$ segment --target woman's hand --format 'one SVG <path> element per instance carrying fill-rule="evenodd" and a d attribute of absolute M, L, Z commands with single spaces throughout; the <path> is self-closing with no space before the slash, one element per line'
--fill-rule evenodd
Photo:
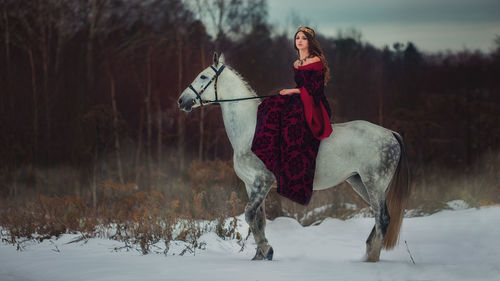
<path fill-rule="evenodd" d="M 296 91 L 299 89 L 283 89 L 278 93 L 281 95 L 289 95 L 293 94 L 300 93 L 300 91 Z"/>

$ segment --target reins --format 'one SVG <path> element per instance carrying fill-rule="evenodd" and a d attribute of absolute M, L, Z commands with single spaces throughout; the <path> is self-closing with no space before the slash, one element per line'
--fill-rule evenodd
<path fill-rule="evenodd" d="M 268 97 L 277 96 L 277 94 L 273 94 L 275 95 L 269 95 L 259 96 L 251 97 L 241 98 L 229 99 L 217 100 L 211 101 L 207 100 L 208 102 L 212 102 L 216 103 L 221 102 L 230 102 L 246 100 L 253 99 L 264 98 Z"/>
<path fill-rule="evenodd" d="M 224 69 L 226 65 L 222 65 L 218 70 L 214 67 L 211 65 L 212 70 L 214 70 L 215 74 L 208 83 L 208 84 L 201 89 L 198 93 L 190 83 L 189 88 L 195 93 L 196 97 L 200 102 L 201 107 L 205 104 L 213 104 L 223 102 L 230 102 L 248 100 L 253 99 L 264 98 L 274 96 L 278 95 L 277 94 L 273 95 L 269 95 L 250 97 L 230 99 L 218 99 L 217 88 L 217 84 L 218 78 Z M 214 82 L 214 84 L 215 100 L 202 100 L 201 96 L 205 90 L 209 87 L 212 82 Z M 193 104 L 196 102 L 193 98 Z"/>

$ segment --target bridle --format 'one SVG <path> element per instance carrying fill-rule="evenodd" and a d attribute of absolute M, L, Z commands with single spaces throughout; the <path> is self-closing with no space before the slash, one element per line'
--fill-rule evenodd
<path fill-rule="evenodd" d="M 214 67 L 212 65 L 210 66 L 215 72 L 215 74 L 207 84 L 207 85 L 203 87 L 200 91 L 198 93 L 190 83 L 189 88 L 196 94 L 196 98 L 200 101 L 200 105 L 202 106 L 209 103 L 218 102 L 217 86 L 217 82 L 218 78 L 224 69 L 226 65 L 222 65 L 218 70 Z M 205 90 L 209 87 L 212 82 L 214 82 L 215 99 L 214 101 L 206 100 L 202 100 L 201 96 Z M 195 100 L 193 100 L 193 105 L 195 102 Z"/>
<path fill-rule="evenodd" d="M 200 105 L 202 106 L 205 104 L 214 104 L 222 102 L 229 102 L 245 100 L 261 98 L 273 96 L 276 96 L 274 95 L 258 96 L 242 98 L 228 99 L 221 99 L 223 100 L 218 99 L 217 86 L 218 77 L 220 76 L 222 72 L 225 68 L 225 65 L 223 65 L 218 69 L 217 69 L 212 65 L 210 66 L 215 73 L 214 75 L 211 79 L 199 92 L 195 90 L 191 83 L 189 87 L 195 94 L 197 99 L 200 101 Z M 209 87 L 212 82 L 214 82 L 214 86 L 215 100 L 204 100 L 200 97 L 208 87 Z M 194 104 L 197 102 L 193 99 L 192 102 Z"/>

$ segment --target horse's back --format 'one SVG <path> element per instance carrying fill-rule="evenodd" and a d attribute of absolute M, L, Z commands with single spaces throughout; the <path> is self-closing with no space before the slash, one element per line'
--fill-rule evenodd
<path fill-rule="evenodd" d="M 389 147 L 393 147 L 398 144 L 392 133 L 392 131 L 378 125 L 362 120 L 356 120 L 343 123 L 338 123 L 332 124 L 333 132 L 329 137 L 321 141 L 317 157 L 314 187 L 315 190 L 324 189 L 338 184 L 344 181 L 353 175 L 362 173 L 363 169 L 367 169 L 379 166 L 384 157 L 384 152 Z"/>

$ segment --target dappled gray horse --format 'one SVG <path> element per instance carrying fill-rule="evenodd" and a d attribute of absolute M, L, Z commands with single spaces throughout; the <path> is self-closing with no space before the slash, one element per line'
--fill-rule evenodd
<path fill-rule="evenodd" d="M 392 249 L 396 245 L 403 217 L 405 205 L 410 193 L 409 176 L 405 149 L 401 136 L 397 133 L 364 120 L 333 124 L 333 133 L 327 138 L 321 141 L 316 161 L 313 190 L 320 190 L 332 187 L 346 180 L 360 196 L 370 205 L 375 217 L 375 224 L 366 242 L 366 261 L 378 261 L 381 249 Z M 274 176 L 251 150 L 251 146 L 255 130 L 259 101 L 256 94 L 236 71 L 224 64 L 224 55 L 219 58 L 215 52 L 213 59 L 213 64 L 199 73 L 192 83 L 180 96 L 178 102 L 181 109 L 188 112 L 196 107 L 212 103 L 219 103 L 221 108 L 226 131 L 234 151 L 234 169 L 237 175 L 245 184 L 249 200 L 245 209 L 245 218 L 250 227 L 257 245 L 255 260 L 267 259 L 271 260 L 274 253 L 265 236 L 265 224 L 266 220 L 263 202 L 275 180 Z"/>

